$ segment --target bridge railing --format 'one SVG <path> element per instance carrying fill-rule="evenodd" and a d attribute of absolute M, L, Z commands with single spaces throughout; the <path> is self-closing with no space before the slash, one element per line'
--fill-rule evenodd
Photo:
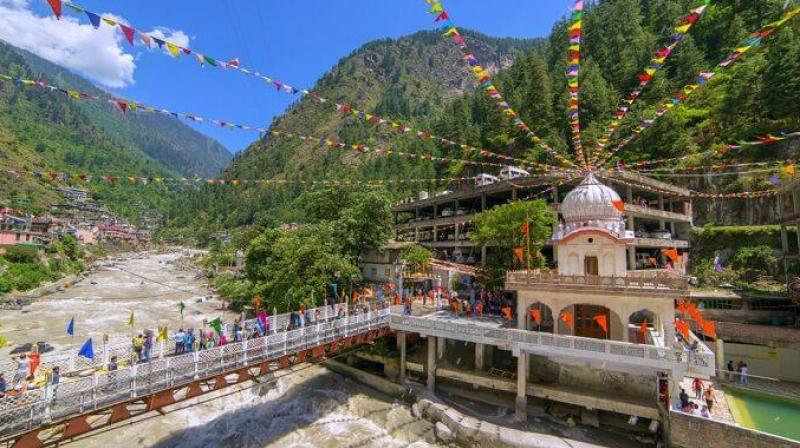
<path fill-rule="evenodd" d="M 507 328 L 490 328 L 472 324 L 468 321 L 460 322 L 444 322 L 423 317 L 416 317 L 393 313 L 389 322 L 393 329 L 415 332 L 474 342 L 491 343 L 497 346 L 511 348 L 516 347 L 526 351 L 536 348 L 551 352 L 567 350 L 583 354 L 591 358 L 610 359 L 615 358 L 619 361 L 625 361 L 635 364 L 639 361 L 651 361 L 650 365 L 661 365 L 666 369 L 683 367 L 707 375 L 712 375 L 715 363 L 714 354 L 702 343 L 698 344 L 698 350 L 692 351 L 626 342 L 599 339 Z"/>
<path fill-rule="evenodd" d="M 386 326 L 389 321 L 390 309 L 384 308 L 335 320 L 319 321 L 313 325 L 199 351 L 162 358 L 152 358 L 150 362 L 133 364 L 129 367 L 113 371 L 101 371 L 88 376 L 68 379 L 57 385 L 49 385 L 44 388 L 27 391 L 22 396 L 0 399 L 0 436 L 22 432 L 62 418 L 106 407 L 112 404 L 189 383 L 197 379 L 211 377 L 310 348 L 317 347 L 356 334 Z"/>
<path fill-rule="evenodd" d="M 130 358 L 132 354 L 132 340 L 128 337 L 116 337 L 100 347 L 96 346 L 97 350 L 94 359 L 89 359 L 79 356 L 77 348 L 57 351 L 42 354 L 40 367 L 52 368 L 58 366 L 63 376 L 67 373 L 101 367 L 106 364 L 112 356 L 117 356 L 121 360 Z M 338 304 L 334 306 L 325 306 L 314 308 L 309 310 L 314 319 L 329 320 L 335 317 L 340 306 L 350 312 L 356 307 L 343 304 Z M 286 331 L 289 326 L 291 312 L 269 316 L 270 333 L 276 333 Z M 164 343 L 156 342 L 152 348 L 151 357 L 156 358 L 164 357 L 173 353 L 174 341 L 170 340 Z M 14 362 L 10 360 L 0 361 L 0 372 L 4 372 L 6 379 L 12 378 L 16 367 Z M 233 323 L 228 323 L 223 326 L 222 332 L 230 342 L 234 340 L 235 332 Z M 242 321 L 242 326 L 251 332 L 256 330 L 257 325 L 256 318 Z M 157 330 L 151 329 L 154 336 L 158 334 Z M 204 333 L 209 327 L 203 327 Z M 170 338 L 175 335 L 171 333 Z"/>

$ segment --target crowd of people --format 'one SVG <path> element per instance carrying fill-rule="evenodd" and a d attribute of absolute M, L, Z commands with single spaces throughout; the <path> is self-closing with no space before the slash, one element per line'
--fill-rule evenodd
<path fill-rule="evenodd" d="M 709 383 L 706 387 L 700 378 L 694 378 L 692 382 L 692 389 L 694 393 L 694 400 L 690 398 L 687 392 L 682 388 L 680 389 L 679 400 L 680 403 L 678 407 L 682 412 L 707 418 L 713 418 L 713 411 L 715 400 L 713 384 Z"/>
<path fill-rule="evenodd" d="M 394 302 L 398 305 L 403 304 L 405 314 L 411 314 L 413 303 L 421 303 L 423 307 L 430 306 L 440 310 L 448 310 L 459 316 L 470 317 L 499 316 L 510 322 L 514 319 L 514 310 L 512 302 L 500 294 L 484 289 L 476 292 L 473 288 L 468 294 L 460 295 L 456 290 L 444 290 L 437 288 L 432 288 L 425 290 L 420 288 L 410 291 L 405 300 L 397 296 Z"/>
<path fill-rule="evenodd" d="M 221 321 L 204 322 L 202 329 L 182 328 L 168 337 L 166 328 L 163 329 L 163 341 L 174 343 L 174 350 L 170 350 L 172 355 L 179 355 L 226 345 L 230 342 L 241 342 L 246 339 L 253 339 L 268 335 L 272 328 L 270 316 L 264 311 L 257 311 L 255 320 L 244 323 L 238 319 L 231 324 L 228 331 L 222 331 L 223 325 Z M 12 357 L 14 369 L 8 372 L 0 372 L 0 398 L 6 403 L 14 403 L 28 391 L 44 389 L 47 385 L 51 385 L 51 397 L 55 400 L 61 379 L 61 372 L 58 366 L 40 368 L 41 360 L 38 344 L 33 344 L 31 350 Z M 153 356 L 154 346 L 159 340 L 151 329 L 146 329 L 131 338 L 130 357 L 111 356 L 100 369 L 107 371 L 109 384 L 116 382 L 116 372 L 126 365 L 151 362 Z M 302 305 L 296 310 L 289 313 L 289 320 L 279 329 L 289 331 L 323 322 L 327 322 L 344 319 L 348 314 L 348 308 L 343 303 L 337 303 L 337 298 L 332 297 L 327 301 L 328 311 L 324 314 L 320 308 L 312 309 Z M 375 301 L 376 296 L 373 289 L 362 289 L 353 293 L 353 302 L 349 307 L 349 314 L 358 314 L 381 309 L 388 305 L 381 300 Z"/>

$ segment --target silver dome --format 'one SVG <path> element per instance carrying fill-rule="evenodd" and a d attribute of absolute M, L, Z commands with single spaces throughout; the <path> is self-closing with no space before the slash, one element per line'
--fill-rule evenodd
<path fill-rule="evenodd" d="M 601 183 L 590 172 L 579 185 L 567 194 L 560 207 L 560 211 L 566 223 L 574 223 L 596 221 L 620 221 L 622 217 L 623 202 L 618 194 L 611 188 Z"/>

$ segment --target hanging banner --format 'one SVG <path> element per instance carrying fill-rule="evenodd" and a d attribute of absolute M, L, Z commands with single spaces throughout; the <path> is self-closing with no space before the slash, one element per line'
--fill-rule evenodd
<path fill-rule="evenodd" d="M 449 14 L 444 8 L 441 0 L 425 0 L 430 6 L 428 13 L 435 15 L 435 23 L 441 22 L 441 29 L 444 37 L 449 37 L 461 51 L 465 61 L 469 66 L 475 80 L 481 90 L 496 103 L 504 115 L 534 143 L 544 149 L 547 154 L 554 157 L 566 167 L 578 168 L 575 163 L 561 155 L 535 134 L 505 99 L 491 80 L 491 76 L 488 71 L 480 65 L 479 61 L 466 45 L 463 37 L 451 19 Z"/>
<path fill-rule="evenodd" d="M 688 33 L 695 24 L 702 18 L 708 7 L 712 4 L 712 0 L 702 0 L 702 5 L 692 10 L 689 15 L 682 18 L 680 24 L 673 29 L 673 33 L 670 38 L 671 43 L 655 52 L 648 65 L 638 76 L 639 84 L 619 105 L 614 117 L 601 136 L 597 141 L 590 165 L 594 165 L 610 139 L 618 129 L 619 123 L 623 120 L 646 86 L 653 80 L 655 76 L 662 68 L 678 44 Z"/>
<path fill-rule="evenodd" d="M 500 160 L 507 164 L 533 165 L 541 169 L 553 168 L 550 165 L 519 159 L 451 140 L 437 135 L 430 131 L 420 131 L 399 122 L 393 122 L 376 115 L 357 110 L 350 105 L 337 103 L 307 90 L 294 87 L 285 82 L 263 74 L 255 70 L 249 69 L 241 65 L 239 59 L 215 58 L 199 51 L 178 45 L 174 43 L 156 37 L 128 25 L 121 25 L 115 20 L 88 10 L 73 2 L 63 2 L 69 9 L 82 15 L 86 15 L 93 26 L 97 28 L 101 27 L 101 22 L 121 29 L 127 41 L 133 45 L 137 36 L 144 46 L 151 48 L 151 43 L 155 42 L 160 49 L 165 47 L 170 56 L 177 59 L 182 55 L 192 55 L 202 67 L 209 66 L 225 70 L 232 69 L 237 72 L 260 79 L 268 86 L 273 87 L 276 91 L 291 95 L 300 94 L 312 100 L 372 124 L 386 128 L 403 135 L 415 136 L 424 140 L 431 140 L 444 145 L 457 147 L 466 152 L 471 152 L 487 158 L 494 158 Z"/>
<path fill-rule="evenodd" d="M 737 48 L 711 71 L 700 72 L 694 83 L 688 84 L 680 91 L 674 94 L 672 98 L 664 103 L 651 118 L 643 120 L 641 124 L 632 130 L 632 134 L 621 140 L 617 146 L 605 154 L 595 166 L 603 166 L 609 158 L 623 149 L 632 141 L 655 123 L 660 118 L 667 114 L 670 110 L 683 103 L 698 89 L 709 82 L 714 76 L 730 66 L 752 49 L 762 45 L 765 39 L 772 35 L 781 27 L 800 14 L 800 7 L 796 7 L 785 12 L 782 18 L 765 26 L 758 31 L 749 35 L 742 46 Z"/>

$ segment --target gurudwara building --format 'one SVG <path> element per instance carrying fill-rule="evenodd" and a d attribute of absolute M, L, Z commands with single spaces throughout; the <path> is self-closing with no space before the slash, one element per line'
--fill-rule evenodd
<path fill-rule="evenodd" d="M 596 416 L 599 411 L 625 417 L 645 418 L 652 422 L 665 421 L 678 396 L 679 385 L 685 376 L 708 378 L 715 374 L 715 354 L 690 331 L 687 336 L 675 336 L 675 302 L 688 295 L 688 283 L 683 271 L 666 266 L 660 269 L 637 270 L 629 255 L 638 240 L 626 217 L 625 203 L 617 192 L 589 174 L 557 204 L 560 217 L 551 237 L 554 268 L 544 271 L 515 271 L 507 273 L 505 289 L 515 297 L 516 319 L 510 322 L 497 319 L 459 317 L 445 311 L 410 316 L 392 315 L 392 328 L 398 330 L 401 377 L 416 366 L 407 363 L 406 340 L 408 334 L 418 334 L 426 340 L 427 352 L 423 364 L 428 387 L 433 389 L 438 381 L 470 382 L 476 387 L 486 387 L 516 393 L 516 416 L 526 420 L 529 397 L 570 404 Z M 516 366 L 505 378 L 499 378 L 490 371 L 504 362 Z M 474 359 L 474 366 L 465 365 L 464 359 Z"/>

